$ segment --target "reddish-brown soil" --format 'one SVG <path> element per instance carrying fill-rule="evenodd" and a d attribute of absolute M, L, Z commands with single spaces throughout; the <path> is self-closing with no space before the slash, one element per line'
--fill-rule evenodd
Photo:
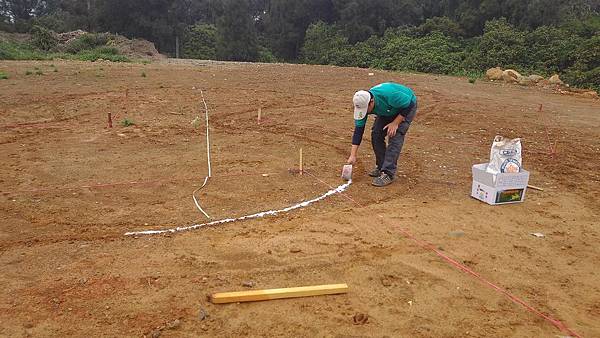
<path fill-rule="evenodd" d="M 0 82 L 0 337 L 104 337 L 127 336 L 196 337 L 200 336 L 331 337 L 552 337 L 569 335 L 405 236 L 407 231 L 585 337 L 600 336 L 600 236 L 600 102 L 536 89 L 482 82 L 470 84 L 466 79 L 318 66 L 175 62 L 144 64 L 58 62 L 0 62 L 9 79 Z M 353 92 L 390 79 L 412 86 L 420 99 L 417 117 L 407 136 L 397 181 L 384 189 L 372 187 L 366 173 L 373 163 L 368 134 L 361 148 L 350 191 L 281 216 L 234 223 L 170 235 L 127 237 L 124 232 L 184 226 L 206 221 L 194 205 L 191 194 L 203 181 L 207 171 L 200 88 L 204 93 L 211 115 L 213 178 L 198 196 L 204 208 L 216 219 L 279 208 L 317 196 L 342 183 L 339 174 L 349 152 L 352 129 L 351 99 Z M 544 192 L 529 190 L 525 203 L 492 207 L 470 198 L 471 165 L 487 161 L 492 138 L 497 134 L 523 138 L 524 166 L 531 171 L 530 183 L 544 188 Z M 347 282 L 349 294 L 241 304 L 211 305 L 205 297 L 212 292 L 242 290 L 249 280 L 258 289 Z M 293 175 L 302 147 L 309 175 Z M 115 127 L 107 129 L 107 112 L 116 115 Z M 264 122 L 257 126 L 256 111 L 261 106 Z M 125 127 L 120 124 L 126 117 L 136 125 Z M 189 123 L 199 115 L 199 129 Z M 549 154 L 549 144 L 555 145 L 556 155 Z M 532 236 L 533 231 L 545 234 L 544 239 Z M 37 66 L 45 75 L 34 75 Z"/>

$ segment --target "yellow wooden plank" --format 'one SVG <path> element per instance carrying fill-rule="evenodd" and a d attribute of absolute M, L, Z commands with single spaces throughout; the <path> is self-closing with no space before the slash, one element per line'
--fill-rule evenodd
<path fill-rule="evenodd" d="M 527 186 L 527 187 L 535 190 L 544 191 L 544 189 L 536 186 L 530 185 Z"/>
<path fill-rule="evenodd" d="M 239 302 L 261 301 L 268 300 L 288 298 L 307 297 L 312 296 L 338 294 L 346 293 L 349 290 L 347 284 L 331 284 L 329 285 L 323 285 L 285 288 L 258 290 L 232 292 L 216 293 L 210 296 L 210 302 L 217 304 Z"/>

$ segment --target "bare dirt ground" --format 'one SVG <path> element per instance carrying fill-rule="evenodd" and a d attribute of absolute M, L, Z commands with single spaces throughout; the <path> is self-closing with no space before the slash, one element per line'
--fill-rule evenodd
<path fill-rule="evenodd" d="M 426 242 L 585 337 L 600 337 L 599 227 L 600 211 L 600 102 L 560 95 L 539 89 L 480 82 L 473 84 L 461 78 L 315 66 L 169 62 L 159 64 L 127 64 L 59 62 L 0 62 L 10 79 L 0 81 L 0 324 L 0 337 L 103 337 L 126 336 L 196 337 L 200 336 L 331 337 L 552 337 L 569 335 L 470 275 L 464 273 L 405 235 L 406 231 Z M 348 154 L 352 130 L 351 95 L 356 91 L 390 79 L 413 86 L 419 98 L 419 109 L 401 157 L 399 179 L 385 189 L 371 187 L 366 172 L 373 165 L 368 134 L 360 150 L 360 159 L 350 191 L 288 214 L 169 235 L 125 237 L 124 232 L 184 226 L 206 221 L 194 206 L 191 195 L 207 173 L 204 129 L 194 129 L 189 122 L 202 114 L 199 88 L 203 90 L 211 113 L 214 177 L 199 195 L 202 204 L 215 220 L 278 208 L 317 196 L 342 183 L 339 173 Z M 530 183 L 545 188 L 543 192 L 529 190 L 523 204 L 492 207 L 470 198 L 471 165 L 488 161 L 490 143 L 496 134 L 523 138 L 525 167 L 532 172 Z M 351 291 L 344 295 L 213 306 L 205 298 L 212 292 L 241 290 L 251 280 L 257 289 L 347 282 Z M 297 166 L 299 148 L 303 148 L 307 170 L 326 184 L 308 175 L 292 175 L 287 170 Z M 113 129 L 106 128 L 108 111 L 118 117 Z M 359 313 L 368 315 L 368 322 L 356 325 L 352 317 Z M 257 107 L 262 107 L 264 123 L 256 125 Z M 127 128 L 118 123 L 127 117 L 136 124 Z M 549 144 L 556 144 L 557 155 L 549 156 Z M 542 239 L 530 235 L 532 231 L 546 234 Z M 37 66 L 45 75 L 34 75 Z"/>

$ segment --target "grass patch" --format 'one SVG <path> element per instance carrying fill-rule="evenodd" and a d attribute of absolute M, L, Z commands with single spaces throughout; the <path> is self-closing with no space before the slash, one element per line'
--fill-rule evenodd
<path fill-rule="evenodd" d="M 120 54 L 117 48 L 105 46 L 97 47 L 92 49 L 80 50 L 75 53 L 55 52 L 48 52 L 37 49 L 30 44 L 24 43 L 0 41 L 0 60 L 47 60 L 62 59 L 86 61 L 96 61 L 100 59 L 116 62 L 130 62 L 131 60 L 125 56 Z"/>
<path fill-rule="evenodd" d="M 125 118 L 122 122 L 121 120 L 121 124 L 123 127 L 127 127 L 135 125 L 134 121 L 127 118 Z"/>
<path fill-rule="evenodd" d="M 98 47 L 91 50 L 86 50 L 78 53 L 73 56 L 74 59 L 84 61 L 96 61 L 100 59 L 106 60 L 114 62 L 131 62 L 126 56 L 120 55 L 118 49 L 111 47 Z"/>
<path fill-rule="evenodd" d="M 33 72 L 29 70 L 28 69 L 25 73 L 25 75 L 27 75 L 28 76 L 33 74 Z"/>
<path fill-rule="evenodd" d="M 23 43 L 12 42 L 0 41 L 0 59 L 7 60 L 49 60 L 47 53 L 37 50 L 29 44 Z"/>
<path fill-rule="evenodd" d="M 4 73 L 5 72 L 0 71 L 0 80 L 6 79 L 10 79 L 9 78 L 8 74 Z"/>
<path fill-rule="evenodd" d="M 147 77 L 146 73 L 144 72 L 143 72 L 141 73 L 141 77 L 145 77 L 143 78 Z"/>
<path fill-rule="evenodd" d="M 92 50 L 104 46 L 109 42 L 110 38 L 109 34 L 102 33 L 96 34 L 92 33 L 88 33 L 82 35 L 75 39 L 65 46 L 66 53 L 76 54 L 87 51 Z"/>
<path fill-rule="evenodd" d="M 44 75 L 44 74 L 42 70 L 38 69 L 39 70 L 36 70 L 35 74 L 38 75 Z"/>

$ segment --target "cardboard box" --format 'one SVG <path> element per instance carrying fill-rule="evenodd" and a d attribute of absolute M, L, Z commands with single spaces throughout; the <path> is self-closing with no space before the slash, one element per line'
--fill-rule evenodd
<path fill-rule="evenodd" d="M 472 169 L 473 179 L 471 196 L 474 198 L 492 205 L 516 203 L 523 202 L 527 188 L 529 176 L 529 171 L 523 170 L 518 173 L 501 173 L 496 175 L 486 172 L 487 163 L 473 165 Z"/>

